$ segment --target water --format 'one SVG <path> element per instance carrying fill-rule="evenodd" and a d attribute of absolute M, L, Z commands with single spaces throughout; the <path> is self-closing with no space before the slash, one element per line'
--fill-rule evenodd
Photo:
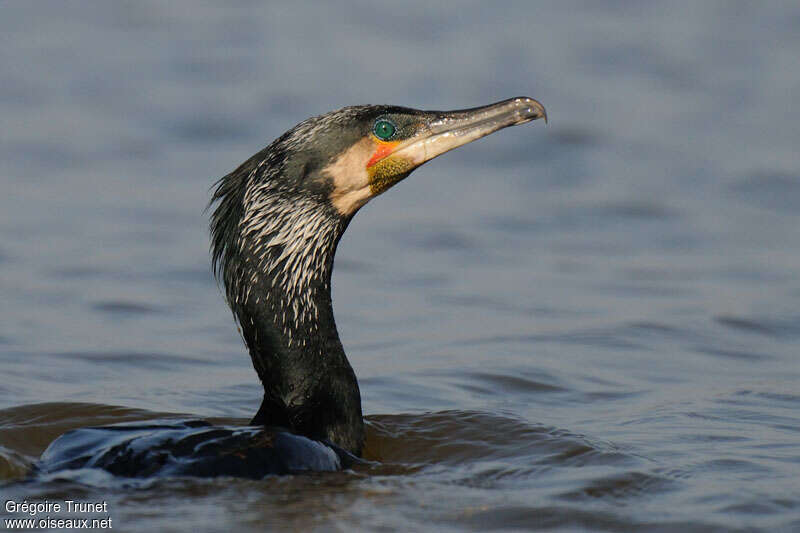
<path fill-rule="evenodd" d="M 189 2 L 6 2 L 0 8 L 0 274 L 0 471 L 2 500 L 107 501 L 114 528 L 126 531 L 309 529 L 455 530 L 526 529 L 789 531 L 800 529 L 800 106 L 800 10 L 795 3 L 622 3 L 609 1 L 547 5 L 413 2 L 377 8 L 374 4 L 265 6 L 246 2 L 205 5 Z M 390 103 L 430 109 L 467 108 L 522 94 L 542 100 L 552 121 L 506 130 L 431 162 L 358 213 L 340 245 L 334 276 L 334 299 L 340 334 L 361 384 L 368 429 L 366 456 L 377 463 L 351 472 L 263 480 L 161 480 L 135 486 L 100 477 L 92 482 L 18 481 L 49 442 L 69 428 L 180 415 L 233 424 L 246 422 L 260 403 L 260 386 L 209 269 L 206 204 L 211 183 L 302 118 L 354 103 Z"/>

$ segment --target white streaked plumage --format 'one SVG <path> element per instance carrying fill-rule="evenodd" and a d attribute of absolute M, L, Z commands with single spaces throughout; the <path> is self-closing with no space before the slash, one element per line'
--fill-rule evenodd
<path fill-rule="evenodd" d="M 274 314 L 276 323 L 287 335 L 290 347 L 298 342 L 293 337 L 293 330 L 299 330 L 303 324 L 315 325 L 320 313 L 313 299 L 313 284 L 324 290 L 329 290 L 325 269 L 330 263 L 337 235 L 336 228 L 340 221 L 319 206 L 315 199 L 293 197 L 290 205 L 283 191 L 270 182 L 254 183 L 256 170 L 247 177 L 249 182 L 244 199 L 244 213 L 239 224 L 239 237 L 235 244 L 240 257 L 255 258 L 255 264 L 248 264 L 249 276 L 244 287 L 238 286 L 239 280 L 233 277 L 234 287 L 228 287 L 228 296 L 239 306 L 246 306 L 252 298 L 259 305 L 263 299 L 282 312 Z M 264 281 L 277 291 L 260 294 L 253 293 L 265 286 Z M 267 301 L 280 293 L 280 302 Z"/>

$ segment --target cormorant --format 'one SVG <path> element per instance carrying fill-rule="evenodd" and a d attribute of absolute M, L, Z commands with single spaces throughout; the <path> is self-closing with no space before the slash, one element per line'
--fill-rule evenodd
<path fill-rule="evenodd" d="M 143 424 L 129 424 L 73 430 L 56 439 L 42 456 L 37 468 L 42 472 L 92 467 L 131 477 L 158 475 L 231 475 L 259 478 L 268 474 L 312 470 L 335 470 L 359 460 L 365 438 L 358 384 L 338 336 L 331 303 L 331 278 L 335 249 L 351 218 L 366 202 L 408 176 L 417 167 L 436 156 L 506 127 L 547 117 L 543 106 L 533 98 L 519 97 L 482 107 L 445 112 L 370 105 L 348 107 L 304 120 L 217 182 L 210 205 L 214 206 L 210 226 L 214 273 L 224 286 L 226 296 L 264 389 L 263 401 L 249 428 L 215 427 L 198 420 Z"/>

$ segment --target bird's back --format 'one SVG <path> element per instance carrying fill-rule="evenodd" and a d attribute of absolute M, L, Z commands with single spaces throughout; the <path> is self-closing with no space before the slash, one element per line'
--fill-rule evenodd
<path fill-rule="evenodd" d="M 45 474 L 58 471 L 91 468 L 99 468 L 118 476 L 137 478 L 186 475 L 203 477 L 232 476 L 259 479 L 269 475 L 279 475 L 307 471 L 335 471 L 349 466 L 355 458 L 341 449 L 278 429 L 253 426 L 239 427 L 215 426 L 201 420 L 169 420 L 152 423 L 135 423 L 77 429 L 64 434 L 50 444 L 37 465 L 38 472 Z"/>

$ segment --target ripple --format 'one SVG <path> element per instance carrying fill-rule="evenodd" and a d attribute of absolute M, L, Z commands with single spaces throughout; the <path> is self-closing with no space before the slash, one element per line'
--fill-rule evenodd
<path fill-rule="evenodd" d="M 0 480 L 9 480 L 22 478 L 28 473 L 33 463 L 32 459 L 21 454 L 4 446 L 0 445 Z"/>
<path fill-rule="evenodd" d="M 215 361 L 186 356 L 161 353 L 133 352 L 61 352 L 52 355 L 60 359 L 68 359 L 92 362 L 111 363 L 116 366 L 129 366 L 138 368 L 165 369 L 174 370 L 184 365 L 217 365 Z"/>
<path fill-rule="evenodd" d="M 721 530 L 712 524 L 707 524 L 700 520 L 690 522 L 666 519 L 650 522 L 623 516 L 620 510 L 613 511 L 579 507 L 552 505 L 497 505 L 477 507 L 473 509 L 466 509 L 455 524 L 459 531 L 465 528 L 476 531 L 504 530 L 519 531 L 629 531 L 703 533 Z"/>
<path fill-rule="evenodd" d="M 675 488 L 680 484 L 676 480 L 660 475 L 651 473 L 634 471 L 623 474 L 606 477 L 591 482 L 581 489 L 564 493 L 560 497 L 566 500 L 577 501 L 592 499 L 628 499 L 645 495 L 650 496 L 655 493 L 660 493 Z"/>
<path fill-rule="evenodd" d="M 684 339 L 689 338 L 701 338 L 698 334 L 685 328 L 680 328 L 669 324 L 657 322 L 645 321 L 636 321 L 626 324 L 625 328 L 629 333 L 638 337 L 649 338 L 656 338 L 671 339 L 680 338 Z"/>
<path fill-rule="evenodd" d="M 776 171 L 762 171 L 746 177 L 740 180 L 731 187 L 731 191 L 749 203 L 761 207 L 780 210 L 787 213 L 800 214 L 800 176 Z"/>
<path fill-rule="evenodd" d="M 119 272 L 113 272 L 109 269 L 104 269 L 94 266 L 65 266 L 67 267 L 54 268 L 47 271 L 47 276 L 51 278 L 70 280 L 112 279 L 118 278 Z"/>
<path fill-rule="evenodd" d="M 726 477 L 738 477 L 742 475 L 756 479 L 762 476 L 770 475 L 773 472 L 771 468 L 760 465 L 753 461 L 744 459 L 728 458 L 719 458 L 697 463 L 690 468 L 694 473 L 705 472 L 716 472 L 721 474 Z"/>
<path fill-rule="evenodd" d="M 455 341 L 449 344 L 456 346 L 461 345 L 471 345 L 469 346 L 514 343 L 529 345 L 539 343 L 574 344 L 585 346 L 599 346 L 621 350 L 634 350 L 646 348 L 643 344 L 627 339 L 618 331 L 614 328 L 606 329 L 596 329 L 578 330 L 569 332 L 549 334 L 521 334 L 499 335 Z"/>
<path fill-rule="evenodd" d="M 152 305 L 123 300 L 109 300 L 92 303 L 91 308 L 96 311 L 112 315 L 121 316 L 126 316 L 150 314 L 158 312 L 158 308 Z"/>
<path fill-rule="evenodd" d="M 485 373 L 471 373 L 467 376 L 471 382 L 462 386 L 475 392 L 495 394 L 499 392 L 504 395 L 509 393 L 526 394 L 540 392 L 563 392 L 568 390 L 564 387 L 552 384 L 556 381 L 555 376 L 546 374 L 538 377 L 540 379 L 533 379 L 520 375 L 516 375 Z"/>
<path fill-rule="evenodd" d="M 754 516 L 761 515 L 767 515 L 784 512 L 788 510 L 798 509 L 800 506 L 797 502 L 789 499 L 777 498 L 763 499 L 759 497 L 757 501 L 750 501 L 733 504 L 723 507 L 722 511 L 726 513 L 734 513 Z"/>
<path fill-rule="evenodd" d="M 591 210 L 601 217 L 606 216 L 621 219 L 639 219 L 644 220 L 648 219 L 663 220 L 679 217 L 679 213 L 675 210 L 665 205 L 652 202 L 632 201 L 627 202 L 609 203 Z"/>
<path fill-rule="evenodd" d="M 756 318 L 735 316 L 731 315 L 720 315 L 714 318 L 716 322 L 722 325 L 736 330 L 777 338 L 792 337 L 796 337 L 800 336 L 800 321 L 789 319 L 782 320 L 763 317 Z"/>
<path fill-rule="evenodd" d="M 728 359 L 734 359 L 748 361 L 756 361 L 769 359 L 773 359 L 774 357 L 770 355 L 739 350 L 725 349 L 710 347 L 700 346 L 695 348 L 697 352 Z"/>
<path fill-rule="evenodd" d="M 512 461 L 503 467 L 522 468 L 536 465 L 540 468 L 614 464 L 631 459 L 611 444 L 601 443 L 563 429 L 537 424 L 531 424 L 516 418 L 497 414 L 472 411 L 453 410 L 417 415 L 379 415 L 367 417 L 368 429 L 365 457 L 387 463 L 419 465 L 458 465 L 477 462 L 503 463 L 505 459 Z"/>
<path fill-rule="evenodd" d="M 745 396 L 754 395 L 758 397 L 763 398 L 772 402 L 787 403 L 787 407 L 796 408 L 800 408 L 800 394 L 787 392 L 763 391 L 752 391 L 746 390 L 744 391 L 740 391 L 735 394 L 738 396 Z"/>

